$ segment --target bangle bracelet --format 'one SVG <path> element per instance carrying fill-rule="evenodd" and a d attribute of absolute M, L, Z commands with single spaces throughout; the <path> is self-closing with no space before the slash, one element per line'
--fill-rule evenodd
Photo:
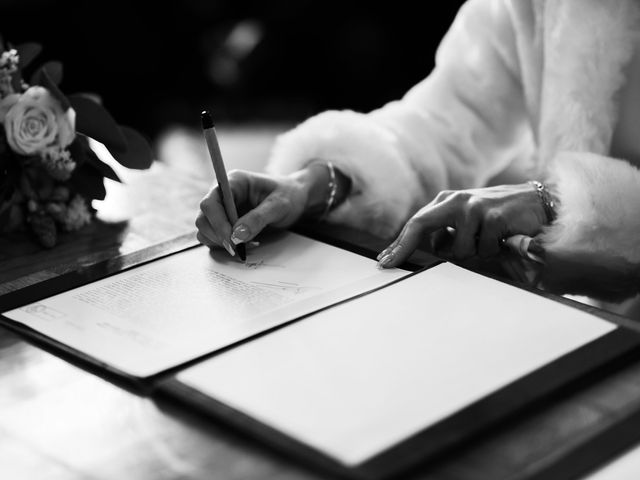
<path fill-rule="evenodd" d="M 329 182 L 327 186 L 329 191 L 324 210 L 323 211 L 319 218 L 319 221 L 323 221 L 332 209 L 334 205 L 337 192 L 337 184 L 335 170 L 333 163 L 330 160 L 323 164 L 328 168 L 329 174 Z"/>
<path fill-rule="evenodd" d="M 553 199 L 546 186 L 542 183 L 538 181 L 535 180 L 527 182 L 534 188 L 540 199 L 547 219 L 547 223 L 551 223 L 556 220 L 557 214 L 555 208 L 555 203 Z"/>

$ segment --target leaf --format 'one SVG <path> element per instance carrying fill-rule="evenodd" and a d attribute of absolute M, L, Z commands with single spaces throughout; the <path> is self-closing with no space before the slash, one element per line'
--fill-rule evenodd
<path fill-rule="evenodd" d="M 76 95 L 83 96 L 91 100 L 100 105 L 104 105 L 102 99 L 97 93 L 93 92 L 77 92 L 73 95 Z"/>
<path fill-rule="evenodd" d="M 105 177 L 121 183 L 120 179 L 114 170 L 107 164 L 101 161 L 97 155 L 93 151 L 89 149 L 86 155 L 86 161 L 94 167 Z"/>
<path fill-rule="evenodd" d="M 103 200 L 106 195 L 106 191 L 103 180 L 103 175 L 93 166 L 89 163 L 85 163 L 80 167 L 76 168 L 68 182 L 69 186 L 78 193 L 90 200 L 92 199 Z"/>
<path fill-rule="evenodd" d="M 67 148 L 70 153 L 71 157 L 76 163 L 77 166 L 80 166 L 86 162 L 88 154 L 88 150 L 90 150 L 87 137 L 81 134 L 77 133 L 73 141 Z"/>
<path fill-rule="evenodd" d="M 98 141 L 104 144 L 111 153 L 114 150 L 124 151 L 127 147 L 127 140 L 125 135 L 111 115 L 103 107 L 86 96 L 79 94 L 74 94 L 69 96 L 69 102 L 76 112 L 76 130 L 81 133 Z"/>
<path fill-rule="evenodd" d="M 59 101 L 62 107 L 65 112 L 71 105 L 69 99 L 63 94 L 56 84 L 49 75 L 47 68 L 41 68 L 32 76 L 31 81 L 33 84 L 42 86 L 49 90 L 52 95 Z"/>
<path fill-rule="evenodd" d="M 38 56 L 42 49 L 41 45 L 37 43 L 25 43 L 15 47 L 18 53 L 19 57 L 19 64 L 21 69 L 24 69 L 26 67 Z"/>
<path fill-rule="evenodd" d="M 122 165 L 128 168 L 135 169 L 147 169 L 152 165 L 154 158 L 154 154 L 148 140 L 137 131 L 127 126 L 120 126 L 121 131 L 124 133 L 127 141 L 127 148 L 124 150 L 109 150 L 113 157 Z"/>
<path fill-rule="evenodd" d="M 45 63 L 36 70 L 31 77 L 30 82 L 32 84 L 39 84 L 38 80 L 41 71 L 45 70 L 47 74 L 51 80 L 56 86 L 60 84 L 62 80 L 63 76 L 63 66 L 61 62 L 57 61 L 50 61 Z"/>

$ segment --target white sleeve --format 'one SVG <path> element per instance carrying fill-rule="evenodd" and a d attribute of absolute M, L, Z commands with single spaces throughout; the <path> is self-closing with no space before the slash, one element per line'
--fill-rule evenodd
<path fill-rule="evenodd" d="M 438 49 L 435 68 L 429 76 L 410 90 L 403 98 L 366 114 L 347 110 L 325 112 L 310 118 L 276 140 L 267 168 L 270 173 L 287 173 L 300 169 L 314 159 L 330 160 L 352 180 L 352 191 L 347 200 L 330 215 L 329 220 L 368 230 L 383 237 L 393 236 L 410 215 L 443 189 L 470 188 L 482 185 L 516 157 L 531 154 L 533 142 L 521 83 L 514 29 L 505 0 L 469 0 L 460 10 Z"/>
<path fill-rule="evenodd" d="M 549 173 L 549 180 L 558 198 L 557 220 L 538 238 L 546 252 L 547 261 L 542 284 L 557 293 L 570 293 L 615 299 L 627 297 L 640 291 L 640 170 L 623 160 L 585 152 L 561 152 L 555 158 Z"/>

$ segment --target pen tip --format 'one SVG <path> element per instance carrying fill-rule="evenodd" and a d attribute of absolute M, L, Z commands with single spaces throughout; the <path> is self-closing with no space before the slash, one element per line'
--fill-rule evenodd
<path fill-rule="evenodd" d="M 209 111 L 204 109 L 201 113 L 201 118 L 202 128 L 206 129 L 215 127 L 214 126 L 214 125 L 212 117 Z"/>
<path fill-rule="evenodd" d="M 243 243 L 236 245 L 236 249 L 238 253 L 240 259 L 244 262 L 246 261 L 246 251 L 245 244 L 241 244 Z"/>

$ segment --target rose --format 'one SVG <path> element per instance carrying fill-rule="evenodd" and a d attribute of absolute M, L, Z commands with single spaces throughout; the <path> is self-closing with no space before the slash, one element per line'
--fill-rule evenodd
<path fill-rule="evenodd" d="M 43 155 L 51 149 L 59 150 L 68 146 L 75 137 L 75 111 L 70 108 L 64 111 L 60 103 L 46 88 L 39 86 L 34 86 L 27 89 L 22 95 L 16 94 L 9 95 L 0 102 L 0 122 L 4 124 L 8 143 L 14 152 L 25 155 L 29 155 L 38 153 Z"/>
<path fill-rule="evenodd" d="M 39 86 L 31 86 L 22 95 L 16 94 L 9 95 L 0 101 L 0 123 L 4 123 L 7 140 L 12 150 L 16 153 L 26 155 L 39 154 L 43 155 L 52 149 L 60 150 L 65 148 L 75 139 L 75 112 L 71 107 L 64 111 L 60 103 L 46 88 Z"/>

